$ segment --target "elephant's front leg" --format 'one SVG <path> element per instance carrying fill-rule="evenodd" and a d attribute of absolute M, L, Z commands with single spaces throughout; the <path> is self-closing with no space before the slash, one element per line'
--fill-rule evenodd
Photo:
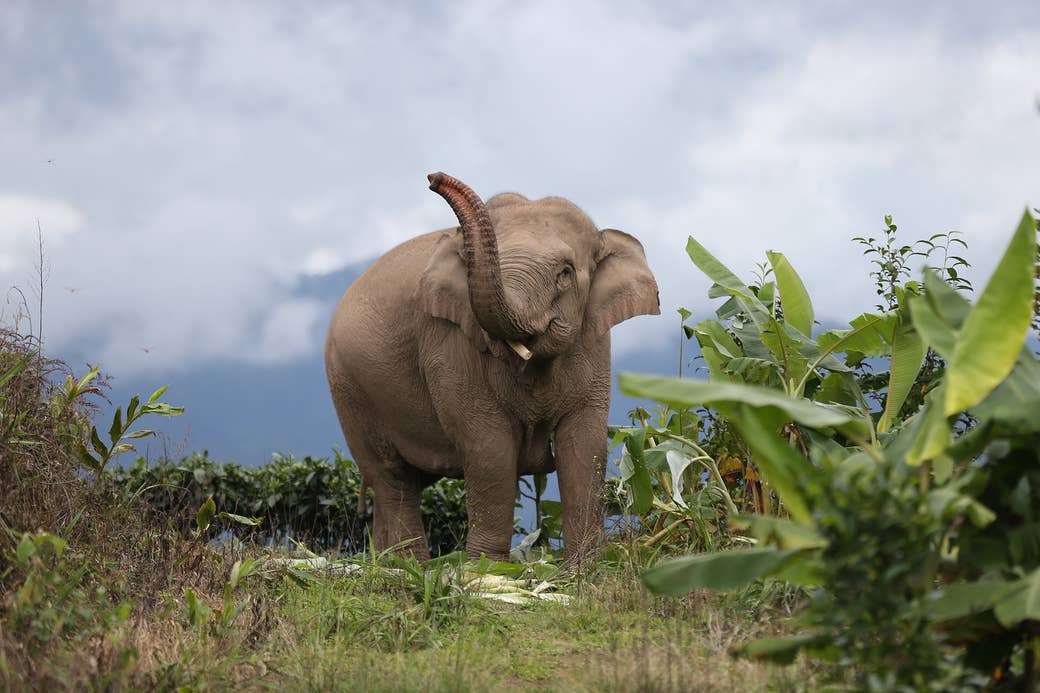
<path fill-rule="evenodd" d="M 557 427 L 555 442 L 557 472 L 563 513 L 564 552 L 567 561 L 582 561 L 593 556 L 603 541 L 605 513 L 604 500 L 605 468 L 607 455 L 606 432 L 608 414 L 606 406 L 593 406 L 567 414 Z"/>
<path fill-rule="evenodd" d="M 465 453 L 466 461 L 465 475 L 468 524 L 467 553 L 474 558 L 479 558 L 482 554 L 494 560 L 508 560 L 513 533 L 515 500 L 518 479 L 517 472 L 518 446 L 508 431 L 484 431 L 479 444 L 475 444 Z"/>

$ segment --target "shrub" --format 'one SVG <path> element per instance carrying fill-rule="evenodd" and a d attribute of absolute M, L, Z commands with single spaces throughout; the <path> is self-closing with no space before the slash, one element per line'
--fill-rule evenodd
<path fill-rule="evenodd" d="M 195 525 L 195 512 L 207 498 L 213 498 L 218 511 L 260 519 L 255 527 L 232 522 L 217 526 L 214 531 L 226 528 L 240 537 L 280 544 L 292 537 L 328 550 L 358 552 L 365 549 L 371 528 L 371 511 L 358 512 L 360 474 L 355 462 L 337 453 L 331 459 L 277 455 L 266 465 L 254 468 L 212 461 L 204 451 L 176 462 L 162 461 L 153 465 L 140 458 L 130 467 L 109 469 L 104 484 L 126 497 L 137 498 L 154 516 L 168 518 L 186 536 Z M 467 523 L 463 481 L 443 479 L 424 490 L 420 505 L 433 556 L 449 553 L 464 545 Z"/>
<path fill-rule="evenodd" d="M 1037 223 L 1026 213 L 990 282 L 974 307 L 936 274 L 927 271 L 923 285 L 907 283 L 893 291 L 898 303 L 890 312 L 863 315 L 851 321 L 852 329 L 808 338 L 812 305 L 789 265 L 778 282 L 786 320 L 780 321 L 698 245 L 692 254 L 756 326 L 736 331 L 745 349 L 757 339 L 780 367 L 775 371 L 783 391 L 732 379 L 732 371 L 713 367 L 710 383 L 621 375 L 623 392 L 652 397 L 676 407 L 710 406 L 726 418 L 744 441 L 765 481 L 772 485 L 782 505 L 779 515 L 731 518 L 749 531 L 759 546 L 749 550 L 697 555 L 663 563 L 644 574 L 649 587 L 673 595 L 695 588 L 732 589 L 769 575 L 809 587 L 813 596 L 797 622 L 805 631 L 790 637 L 753 642 L 741 649 L 747 655 L 790 662 L 799 650 L 848 665 L 858 686 L 880 690 L 939 690 L 987 683 L 1032 691 L 1040 682 L 1040 491 L 1040 364 L 1024 343 L 1033 311 Z M 872 412 L 846 362 L 826 360 L 838 352 L 892 357 L 883 411 Z M 897 415 L 921 369 L 926 349 L 933 349 L 946 365 L 932 380 L 919 408 L 906 420 Z"/>

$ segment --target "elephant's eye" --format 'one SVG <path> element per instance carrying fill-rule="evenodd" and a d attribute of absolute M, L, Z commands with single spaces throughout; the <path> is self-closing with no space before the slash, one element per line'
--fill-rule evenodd
<path fill-rule="evenodd" d="M 572 282 L 574 274 L 574 268 L 569 264 L 567 264 L 562 267 L 557 276 L 557 285 L 561 288 L 566 288 Z"/>

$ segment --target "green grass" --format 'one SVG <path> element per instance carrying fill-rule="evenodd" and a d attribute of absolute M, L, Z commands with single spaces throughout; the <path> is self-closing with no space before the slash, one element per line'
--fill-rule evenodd
<path fill-rule="evenodd" d="M 544 603 L 516 606 L 456 593 L 440 595 L 431 606 L 423 601 L 413 585 L 367 575 L 276 586 L 279 623 L 251 656 L 264 661 L 265 672 L 258 676 L 246 668 L 230 674 L 238 687 L 318 690 L 471 691 L 498 690 L 582 691 L 587 690 L 805 690 L 814 677 L 806 665 L 783 669 L 728 657 L 727 648 L 752 634 L 774 632 L 783 627 L 784 614 L 766 609 L 752 610 L 747 599 L 698 594 L 681 600 L 654 597 L 644 592 L 631 572 L 602 572 L 575 582 L 577 597 L 570 605 Z"/>
<path fill-rule="evenodd" d="M 83 672 L 83 656 L 49 656 L 45 663 L 52 668 L 48 681 L 60 688 L 82 686 L 197 690 L 534 691 L 711 691 L 803 691 L 814 687 L 817 676 L 810 664 L 799 662 L 786 669 L 730 657 L 727 649 L 753 635 L 783 632 L 790 609 L 779 591 L 728 596 L 700 592 L 681 599 L 652 596 L 642 588 L 633 569 L 604 569 L 584 577 L 562 575 L 554 584 L 575 596 L 570 604 L 535 602 L 519 606 L 468 595 L 452 580 L 423 581 L 416 573 L 390 574 L 382 565 L 370 565 L 349 576 L 322 576 L 302 581 L 270 568 L 244 581 L 233 594 L 236 601 L 249 596 L 249 604 L 227 628 L 189 623 L 182 599 L 168 593 L 164 606 L 122 625 L 107 636 L 115 642 L 131 646 L 135 655 L 121 663 L 111 658 L 96 672 Z M 207 599 L 214 612 L 220 607 L 212 592 Z"/>

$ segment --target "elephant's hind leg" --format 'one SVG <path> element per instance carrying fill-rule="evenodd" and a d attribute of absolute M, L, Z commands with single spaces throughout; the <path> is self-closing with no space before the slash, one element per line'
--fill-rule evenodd
<path fill-rule="evenodd" d="M 375 550 L 393 549 L 396 553 L 413 556 L 423 562 L 429 558 L 428 544 L 421 518 L 420 505 L 421 494 L 424 484 L 418 475 L 407 475 L 403 478 L 384 474 L 370 480 L 374 493 L 374 510 L 373 541 Z"/>
<path fill-rule="evenodd" d="M 423 476 L 405 464 L 392 445 L 381 432 L 368 425 L 371 406 L 360 393 L 361 389 L 345 378 L 335 377 L 330 369 L 330 381 L 332 396 L 347 444 L 365 480 L 374 493 L 372 548 L 375 552 L 393 548 L 399 553 L 412 555 L 421 560 L 428 560 L 429 552 L 419 508 L 421 492 L 425 484 Z"/>

